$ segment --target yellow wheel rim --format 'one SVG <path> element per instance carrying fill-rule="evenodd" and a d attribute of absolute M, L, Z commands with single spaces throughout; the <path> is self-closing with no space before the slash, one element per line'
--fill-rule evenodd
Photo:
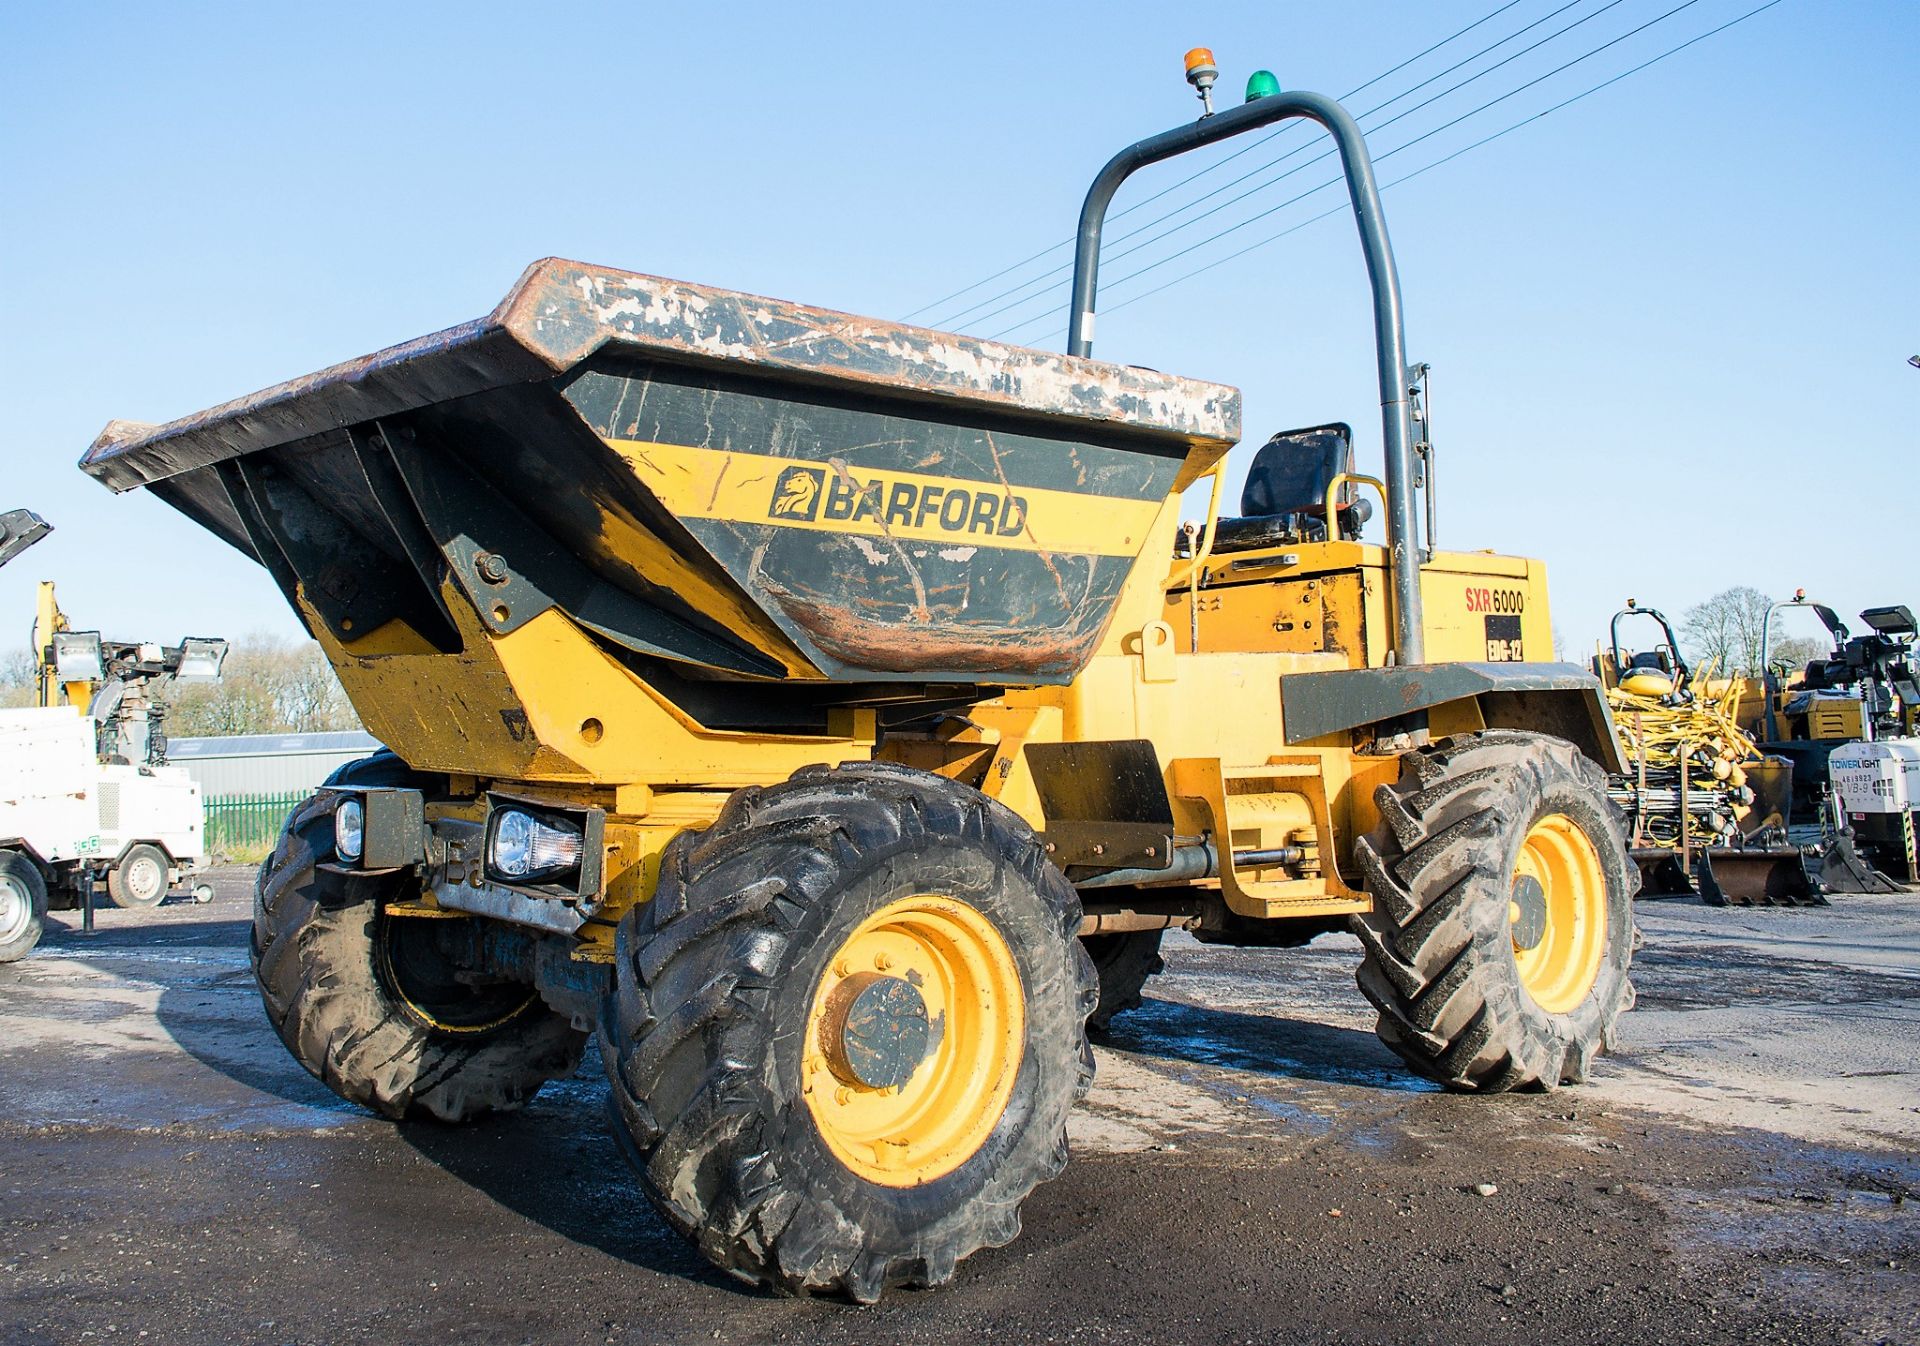
<path fill-rule="evenodd" d="M 963 903 L 937 895 L 915 895 L 891 903 L 866 918 L 834 952 L 815 992 L 808 1017 L 801 1090 L 823 1142 L 847 1168 L 874 1184 L 903 1188 L 934 1181 L 958 1168 L 984 1144 L 1005 1111 L 1021 1063 L 1025 1036 L 1023 987 L 1006 940 L 985 916 Z M 910 1014 L 882 1023 L 882 1051 L 903 1035 L 913 1044 L 908 1055 L 888 1061 L 903 1083 L 874 1085 L 888 1073 L 849 1045 L 849 1004 L 864 1000 L 908 1007 Z M 912 1021 L 924 1004 L 924 1038 Z M 884 1032 L 903 1023 L 909 1033 Z"/>
<path fill-rule="evenodd" d="M 1597 849 L 1583 830 L 1567 815 L 1554 812 L 1534 823 L 1524 838 L 1514 870 L 1508 915 L 1513 929 L 1514 955 L 1522 984 L 1536 1003 L 1549 1013 L 1567 1013 L 1582 1003 L 1597 981 L 1606 949 L 1608 917 L 1606 876 Z"/>

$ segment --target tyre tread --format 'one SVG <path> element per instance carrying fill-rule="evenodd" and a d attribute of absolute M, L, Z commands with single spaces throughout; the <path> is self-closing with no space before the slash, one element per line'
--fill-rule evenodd
<path fill-rule="evenodd" d="M 1364 948 L 1358 986 L 1377 1012 L 1380 1039 L 1418 1073 L 1455 1090 L 1492 1093 L 1523 1087 L 1545 1089 L 1586 1079 L 1594 1054 L 1612 1042 L 1614 1022 L 1633 997 L 1625 971 L 1632 943 L 1630 914 L 1602 969 L 1603 984 L 1573 1016 L 1549 1016 L 1524 995 L 1505 947 L 1504 902 L 1492 901 L 1509 865 L 1503 840 L 1530 820 L 1529 802 L 1549 787 L 1586 793 L 1620 853 L 1619 894 L 1610 895 L 1610 922 L 1629 909 L 1637 869 L 1625 860 L 1624 833 L 1617 810 L 1606 798 L 1601 770 L 1564 741 L 1522 731 L 1494 730 L 1449 738 L 1403 758 L 1401 782 L 1375 791 L 1382 825 L 1354 846 L 1373 908 L 1350 921 Z"/>
<path fill-rule="evenodd" d="M 333 798 L 322 790 L 295 807 L 257 877 L 249 956 L 268 1020 L 295 1059 L 341 1097 L 389 1118 L 428 1117 L 453 1123 L 523 1105 L 547 1082 L 577 1070 L 587 1037 L 539 1006 L 499 1033 L 471 1042 L 445 1041 L 400 1016 L 388 1004 L 367 955 L 355 958 L 354 922 L 371 922 L 374 896 L 344 891 L 346 881 L 318 870 L 320 834 L 331 825 Z M 384 751 L 335 771 L 326 784 L 394 785 L 411 780 L 399 758 Z"/>
<path fill-rule="evenodd" d="M 786 1157 L 765 1148 L 716 1164 L 742 1125 L 773 1110 L 755 1044 L 773 1039 L 773 975 L 803 916 L 873 858 L 930 835 L 996 840 L 1003 861 L 1034 880 L 1066 942 L 1080 1020 L 1098 1001 L 1098 979 L 1078 940 L 1079 900 L 1023 822 L 1004 807 L 944 778 L 885 762 L 802 768 L 784 785 L 736 791 L 710 827 L 676 837 L 664 855 L 657 894 L 623 921 L 617 944 L 615 984 L 602 1017 L 599 1040 L 611 1088 L 616 1130 L 654 1205 L 714 1263 L 737 1278 L 798 1295 L 841 1294 L 868 1303 L 893 1284 L 942 1284 L 966 1255 L 1011 1237 L 1006 1213 L 1065 1162 L 1064 1135 L 1036 1174 L 1007 1174 L 1011 1207 L 995 1207 L 974 1219 L 945 1219 L 907 1248 L 887 1249 L 832 1204 L 804 1196 Z M 1073 1096 L 1084 1096 L 1093 1066 L 1082 1033 Z M 707 1043 L 703 1054 L 685 1050 L 696 1039 Z M 682 1078 L 690 1068 L 704 1072 L 696 1082 Z M 1030 986 L 1029 1003 L 1045 990 Z"/>

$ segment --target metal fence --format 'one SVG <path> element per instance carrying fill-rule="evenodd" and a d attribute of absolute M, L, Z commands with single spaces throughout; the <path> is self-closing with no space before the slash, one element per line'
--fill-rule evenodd
<path fill-rule="evenodd" d="M 281 794 L 228 796 L 204 801 L 205 818 L 204 841 L 209 854 L 238 855 L 258 854 L 271 850 L 290 811 L 307 797 L 308 791 Z"/>

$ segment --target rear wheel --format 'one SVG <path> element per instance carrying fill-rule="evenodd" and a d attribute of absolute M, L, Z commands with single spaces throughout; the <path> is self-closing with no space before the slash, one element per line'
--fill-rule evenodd
<path fill-rule="evenodd" d="M 342 1097 L 393 1118 L 426 1117 L 453 1122 L 525 1104 L 546 1081 L 573 1073 L 586 1037 L 547 1007 L 530 984 L 484 976 L 470 963 L 467 918 L 387 917 L 383 903 L 402 894 L 403 877 L 351 878 L 317 868 L 331 854 L 333 796 L 322 792 L 295 809 L 257 882 L 252 944 L 253 967 L 269 1019 L 295 1059 Z M 405 773 L 385 754 L 365 760 L 363 778 L 347 768 L 328 783 L 401 785 Z"/>
<path fill-rule="evenodd" d="M 1611 1045 L 1615 1021 L 1633 1002 L 1628 970 L 1634 939 L 1631 904 L 1639 873 L 1628 857 L 1620 811 L 1607 799 L 1602 771 L 1564 741 L 1530 733 L 1493 731 L 1452 738 L 1403 758 L 1401 782 L 1376 793 L 1384 825 L 1355 846 L 1375 906 L 1352 923 L 1367 949 L 1358 984 L 1377 1009 L 1380 1038 L 1418 1072 L 1455 1089 L 1488 1092 L 1580 1082 L 1594 1055 Z"/>
<path fill-rule="evenodd" d="M 160 905 L 168 893 L 170 864 L 166 854 L 153 844 L 141 843 L 129 848 L 107 875 L 107 886 L 110 898 L 119 907 L 132 909 L 147 909 Z"/>
<path fill-rule="evenodd" d="M 870 1302 L 892 1283 L 942 1284 L 965 1255 L 1016 1236 L 1020 1202 L 1066 1163 L 1065 1118 L 1092 1076 L 1083 1024 L 1096 999 L 1095 975 L 1075 935 L 1081 912 L 1074 892 L 1020 819 L 975 791 L 931 774 L 883 764 L 803 771 L 785 785 L 736 793 L 711 828 L 679 837 L 666 852 L 655 898 L 625 917 L 600 1033 L 618 1131 L 653 1203 L 714 1263 L 742 1279 L 796 1294 L 840 1292 Z"/>
<path fill-rule="evenodd" d="M 24 855 L 13 851 L 0 851 L 0 963 L 12 962 L 24 957 L 36 946 L 42 935 L 48 899 L 45 883 L 36 865 Z"/>
<path fill-rule="evenodd" d="M 1141 1006 L 1143 988 L 1150 977 L 1164 970 L 1165 965 L 1159 953 L 1163 930 L 1151 930 L 1088 936 L 1083 940 L 1099 979 L 1098 1003 L 1087 1024 L 1090 1032 L 1105 1033 L 1116 1015 Z"/>

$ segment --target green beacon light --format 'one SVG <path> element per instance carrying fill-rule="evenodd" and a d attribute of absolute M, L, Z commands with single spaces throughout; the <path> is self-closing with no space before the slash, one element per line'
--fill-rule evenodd
<path fill-rule="evenodd" d="M 1258 99 L 1281 93 L 1281 86 L 1272 71 L 1261 69 L 1253 72 L 1248 79 L 1245 92 L 1245 101 L 1250 103 Z"/>

